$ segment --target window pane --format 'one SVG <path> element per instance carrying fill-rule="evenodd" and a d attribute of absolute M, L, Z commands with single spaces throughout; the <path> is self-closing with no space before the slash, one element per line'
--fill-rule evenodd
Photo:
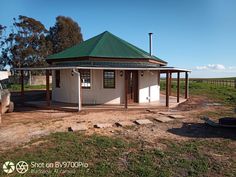
<path fill-rule="evenodd" d="M 104 88 L 115 88 L 115 71 L 105 70 L 104 71 Z"/>
<path fill-rule="evenodd" d="M 82 88 L 90 88 L 91 86 L 91 85 L 90 70 L 80 70 L 81 82 Z"/>

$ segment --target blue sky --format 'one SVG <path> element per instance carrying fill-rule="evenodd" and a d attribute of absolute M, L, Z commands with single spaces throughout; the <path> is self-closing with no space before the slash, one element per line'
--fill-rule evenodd
<path fill-rule="evenodd" d="M 85 40 L 106 30 L 147 51 L 148 51 L 148 32 L 153 32 L 153 54 L 167 61 L 170 66 L 192 69 L 191 77 L 217 77 L 236 76 L 236 0 L 141 0 L 132 1 L 124 0 L 115 1 L 109 0 L 102 0 L 96 1 L 88 0 L 84 1 L 76 0 L 14 0 L 2 0 L 0 7 L 0 24 L 10 27 L 15 16 L 22 15 L 32 17 L 40 21 L 48 28 L 54 25 L 56 16 L 61 15 L 68 16 L 78 22 L 82 29 L 83 36 Z"/>

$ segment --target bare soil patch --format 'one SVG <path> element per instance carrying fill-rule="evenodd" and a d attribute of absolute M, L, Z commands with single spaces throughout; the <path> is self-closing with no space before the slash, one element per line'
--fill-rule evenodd
<path fill-rule="evenodd" d="M 200 120 L 200 116 L 206 114 L 211 114 L 219 111 L 218 107 L 205 107 L 202 105 L 206 102 L 202 99 L 194 98 L 182 104 L 174 110 L 162 110 L 158 109 L 146 110 L 110 111 L 98 111 L 94 112 L 86 111 L 81 114 L 79 113 L 75 113 L 52 110 L 40 110 L 28 107 L 24 107 L 20 112 L 16 112 L 3 115 L 2 119 L 3 121 L 0 127 L 0 150 L 4 151 L 5 150 L 19 145 L 20 144 L 28 142 L 33 139 L 42 136 L 55 132 L 63 132 L 68 131 L 68 128 L 79 123 L 85 123 L 89 129 L 85 132 L 89 134 L 97 133 L 110 136 L 119 136 L 132 138 L 147 142 L 151 145 L 156 145 L 159 143 L 158 139 L 169 139 L 177 141 L 182 141 L 191 138 L 222 138 L 235 139 L 235 135 L 236 131 L 231 129 L 216 129 L 206 125 Z M 170 122 L 160 123 L 154 119 L 158 116 L 164 116 L 157 113 L 161 111 L 175 111 L 176 114 L 184 115 L 185 119 L 176 119 Z M 121 121 L 134 121 L 140 119 L 150 119 L 154 124 L 146 125 L 136 125 L 129 127 L 117 127 L 114 123 Z M 100 129 L 94 128 L 94 124 L 107 123 L 114 125 L 111 127 Z M 230 109 L 226 107 L 221 107 L 221 114 L 226 113 L 230 113 Z M 187 107 L 191 107 L 191 111 L 181 111 Z M 202 106 L 202 107 L 192 109 L 194 104 Z M 211 117 L 216 118 L 220 116 L 217 114 Z"/>
<path fill-rule="evenodd" d="M 183 141 L 192 138 L 226 138 L 235 140 L 236 129 L 217 129 L 204 124 L 200 117 L 204 115 L 207 115 L 214 119 L 227 115 L 236 116 L 232 107 L 220 106 L 207 106 L 207 103 L 212 102 L 204 97 L 196 96 L 181 104 L 176 108 L 170 109 L 160 108 L 148 110 L 149 109 L 130 110 L 126 111 L 116 110 L 82 111 L 81 113 L 60 111 L 56 110 L 41 110 L 37 108 L 27 107 L 20 105 L 19 95 L 16 94 L 14 98 L 17 103 L 16 112 L 6 114 L 2 116 L 2 124 L 0 124 L 0 149 L 1 151 L 18 146 L 20 144 L 28 142 L 33 139 L 55 132 L 64 132 L 68 131 L 68 127 L 74 126 L 79 123 L 83 123 L 89 128 L 85 133 L 90 134 L 97 133 L 110 136 L 119 136 L 137 139 L 141 141 L 145 141 L 152 146 L 159 144 L 159 139 L 168 139 L 178 141 Z M 156 117 L 161 116 L 158 112 L 173 112 L 177 115 L 183 115 L 184 119 L 173 119 L 173 121 L 162 123 L 155 120 Z M 117 127 L 115 123 L 125 121 L 129 121 L 133 122 L 140 119 L 148 119 L 153 122 L 153 124 L 147 125 L 136 125 L 128 127 Z M 101 129 L 94 128 L 94 124 L 104 124 L 104 123 L 113 125 L 114 126 Z M 42 95 L 42 91 L 35 93 Z M 31 97 L 34 92 L 32 92 L 29 97 Z"/>

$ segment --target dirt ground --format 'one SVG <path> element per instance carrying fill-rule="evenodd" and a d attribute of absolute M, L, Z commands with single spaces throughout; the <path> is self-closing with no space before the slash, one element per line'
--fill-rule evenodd
<path fill-rule="evenodd" d="M 1 152 L 28 142 L 33 139 L 55 132 L 64 132 L 68 131 L 68 127 L 79 123 L 83 123 L 87 125 L 89 129 L 85 131 L 88 134 L 97 133 L 105 135 L 113 135 L 137 139 L 141 141 L 145 141 L 145 144 L 152 146 L 158 145 L 158 139 L 169 139 L 179 141 L 184 141 L 193 138 L 210 138 L 214 139 L 221 138 L 231 139 L 235 140 L 236 131 L 235 129 L 215 128 L 207 125 L 199 118 L 203 115 L 216 112 L 223 115 L 235 115 L 232 108 L 221 106 L 206 106 L 206 103 L 210 101 L 205 98 L 195 97 L 190 99 L 186 102 L 181 104 L 176 108 L 173 108 L 168 110 L 163 108 L 148 110 L 146 109 L 122 111 L 107 110 L 103 111 L 82 111 L 81 113 L 60 111 L 56 110 L 41 110 L 37 108 L 27 107 L 17 104 L 16 112 L 4 114 L 2 117 L 2 124 L 0 124 L 0 152 Z M 159 111 L 175 111 L 176 114 L 180 114 L 186 117 L 183 119 L 175 119 L 174 121 L 167 123 L 161 123 L 154 120 L 155 117 L 160 116 Z M 147 125 L 136 125 L 128 128 L 114 126 L 117 121 L 130 120 L 132 121 L 145 118 L 152 120 L 153 124 Z M 101 129 L 93 128 L 95 123 L 109 123 L 113 124 L 113 127 Z M 218 119 L 217 114 L 212 114 L 212 119 Z"/>

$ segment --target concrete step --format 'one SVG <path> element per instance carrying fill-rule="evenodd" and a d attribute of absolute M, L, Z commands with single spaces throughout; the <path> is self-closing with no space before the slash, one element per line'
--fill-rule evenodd
<path fill-rule="evenodd" d="M 94 127 L 97 128 L 107 128 L 112 127 L 112 124 L 108 123 L 97 123 L 99 124 L 95 124 Z"/>
<path fill-rule="evenodd" d="M 120 121 L 115 124 L 118 126 L 124 127 L 129 126 L 134 126 L 135 124 L 133 122 L 129 121 Z"/>
<path fill-rule="evenodd" d="M 184 119 L 185 117 L 186 116 L 175 114 L 171 115 L 169 115 L 170 118 L 177 119 Z"/>
<path fill-rule="evenodd" d="M 138 119 L 140 120 L 136 120 L 135 123 L 139 125 L 153 124 L 153 122 L 148 119 Z"/>
<path fill-rule="evenodd" d="M 174 120 L 166 116 L 160 116 L 153 118 L 157 121 L 165 123 L 168 122 L 172 121 Z"/>
<path fill-rule="evenodd" d="M 87 125 L 83 123 L 78 123 L 80 124 L 75 124 L 70 127 L 68 127 L 68 131 L 81 131 L 88 130 L 88 126 Z"/>

